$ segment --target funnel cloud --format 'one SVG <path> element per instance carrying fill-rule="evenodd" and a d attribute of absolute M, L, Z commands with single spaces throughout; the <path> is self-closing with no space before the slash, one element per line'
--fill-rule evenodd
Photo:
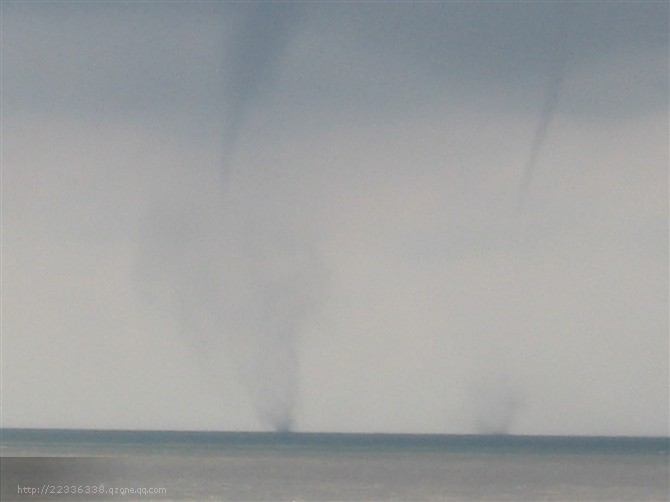
<path fill-rule="evenodd" d="M 537 171 L 539 158 L 545 143 L 549 127 L 555 114 L 565 76 L 569 38 L 568 33 L 571 11 L 569 3 L 561 4 L 556 3 L 557 11 L 553 12 L 550 18 L 554 29 L 554 36 L 549 50 L 548 67 L 546 74 L 546 84 L 542 107 L 530 145 L 530 150 L 526 164 L 523 171 L 517 199 L 517 210 L 523 211 L 529 195 L 529 191 Z"/>
<path fill-rule="evenodd" d="M 302 296 L 315 291 L 302 292 L 303 282 L 295 275 L 310 265 L 296 257 L 297 248 L 284 245 L 291 237 L 275 235 L 268 240 L 257 234 L 268 231 L 267 225 L 278 225 L 271 231 L 280 232 L 284 225 L 270 218 L 266 221 L 248 222 L 241 234 L 233 232 L 230 236 L 248 262 L 243 268 L 243 280 L 249 283 L 252 291 L 239 305 L 245 314 L 233 313 L 241 322 L 235 325 L 231 334 L 237 347 L 237 363 L 243 383 L 248 392 L 261 423 L 278 431 L 289 431 L 293 426 L 298 390 L 298 359 L 296 343 L 296 330 L 304 313 L 301 309 L 306 302 Z M 291 3 L 253 2 L 245 6 L 244 18 L 239 32 L 235 35 L 230 56 L 224 68 L 225 81 L 224 162 L 231 162 L 238 138 L 249 114 L 265 89 L 270 87 L 280 66 L 281 58 L 297 16 L 297 7 Z M 247 211 L 233 200 L 229 206 L 230 214 L 240 215 Z M 277 275 L 275 270 L 267 268 L 268 261 L 278 262 L 286 275 Z M 235 229 L 241 229 L 240 221 L 231 223 Z M 235 167 L 243 172 L 246 166 L 241 164 Z M 224 172 L 231 167 L 224 165 Z M 222 196 L 227 197 L 227 189 Z"/>
<path fill-rule="evenodd" d="M 292 30 L 296 30 L 297 20 L 300 13 L 297 4 L 290 2 L 269 2 L 253 1 L 242 5 L 241 22 L 238 30 L 234 31 L 231 46 L 226 56 L 223 70 L 224 76 L 224 158 L 228 160 L 232 157 L 237 140 L 255 104 L 271 86 L 281 65 L 281 58 L 290 39 Z"/>

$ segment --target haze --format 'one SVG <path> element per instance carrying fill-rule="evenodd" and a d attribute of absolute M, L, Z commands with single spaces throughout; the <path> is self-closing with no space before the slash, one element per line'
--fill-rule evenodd
<path fill-rule="evenodd" d="M 2 2 L 2 426 L 241 430 L 630 435 L 669 435 L 668 318 L 668 2 L 489 2 L 410 3 Z"/>

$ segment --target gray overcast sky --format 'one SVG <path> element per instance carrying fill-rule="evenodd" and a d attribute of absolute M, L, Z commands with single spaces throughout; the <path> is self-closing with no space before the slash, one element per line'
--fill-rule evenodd
<path fill-rule="evenodd" d="M 412 3 L 18 2 L 3 1 L 2 14 L 2 426 L 206 429 L 273 429 L 399 432 L 668 435 L 668 409 L 668 4 L 664 2 L 450 2 Z M 517 205 L 525 169 L 532 172 L 522 208 Z M 528 168 L 533 145 L 540 153 Z"/>

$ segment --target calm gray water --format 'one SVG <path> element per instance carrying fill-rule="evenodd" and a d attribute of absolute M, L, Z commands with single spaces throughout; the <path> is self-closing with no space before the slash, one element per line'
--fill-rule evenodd
<path fill-rule="evenodd" d="M 335 501 L 356 500 L 468 500 L 669 501 L 669 438 L 625 438 L 350 434 L 91 431 L 4 429 L 1 437 L 2 500 L 228 500 L 232 501 L 301 500 Z"/>

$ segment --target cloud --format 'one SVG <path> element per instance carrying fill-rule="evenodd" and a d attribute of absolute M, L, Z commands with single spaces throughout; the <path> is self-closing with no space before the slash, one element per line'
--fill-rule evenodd
<path fill-rule="evenodd" d="M 492 428 L 516 433 L 667 434 L 667 91 L 666 35 L 659 38 L 657 4 L 632 7 L 579 6 L 563 96 L 546 139 L 527 213 L 517 217 L 511 210 L 541 104 L 547 42 L 542 27 L 548 10 L 432 3 L 414 9 L 401 6 L 306 6 L 257 107 L 242 124 L 225 199 L 221 194 L 220 172 L 224 57 L 244 13 L 231 7 L 176 6 L 12 5 L 3 9 L 3 377 L 16 383 L 2 395 L 5 425 L 257 429 L 291 419 L 299 430 L 470 432 Z M 278 377 L 272 361 L 298 362 L 283 384 L 292 411 L 271 416 Z M 275 328 L 287 321 L 292 341 Z M 257 357 L 271 346 L 276 359 Z M 492 409 L 498 420 L 481 425 Z"/>

